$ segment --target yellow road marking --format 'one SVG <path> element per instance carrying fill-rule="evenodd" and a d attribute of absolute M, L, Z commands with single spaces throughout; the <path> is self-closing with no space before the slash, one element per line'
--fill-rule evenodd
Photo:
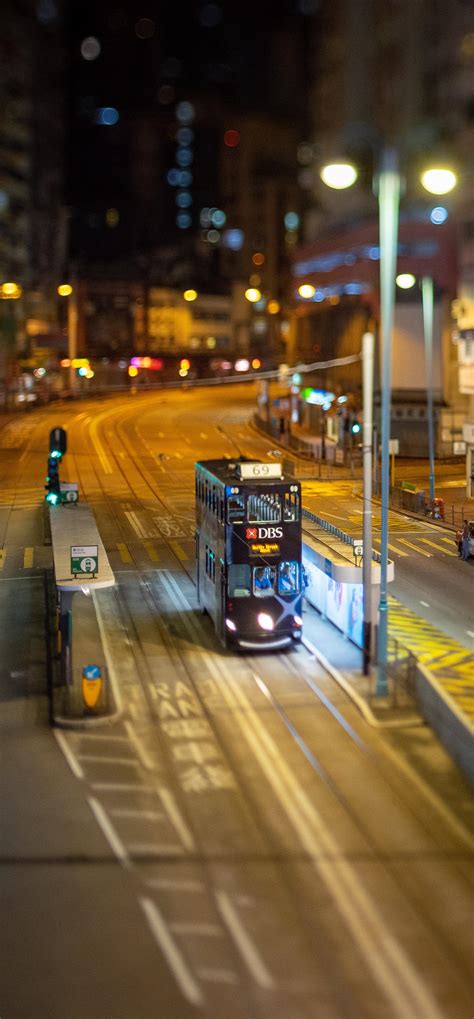
<path fill-rule="evenodd" d="M 174 540 L 170 540 L 169 543 L 170 546 L 175 553 L 178 559 L 183 562 L 188 561 L 189 557 L 178 542 Z"/>
<path fill-rule="evenodd" d="M 434 548 L 439 552 L 441 552 L 446 555 L 456 555 L 454 551 L 449 552 L 446 550 L 440 548 L 439 544 L 435 544 L 434 542 L 429 539 L 424 538 L 420 538 L 420 541 Z"/>
<path fill-rule="evenodd" d="M 132 558 L 130 553 L 125 543 L 117 543 L 117 548 L 119 552 L 122 561 L 126 563 L 132 563 Z"/>
<path fill-rule="evenodd" d="M 409 553 L 407 553 L 403 550 L 399 549 L 395 546 L 387 542 L 387 547 L 394 553 L 402 557 L 409 557 Z M 381 544 L 380 539 L 374 539 L 374 543 Z"/>
<path fill-rule="evenodd" d="M 24 555 L 23 568 L 26 569 L 32 568 L 33 564 L 34 552 L 34 547 L 25 547 L 24 551 Z"/>
<path fill-rule="evenodd" d="M 427 557 L 432 557 L 432 554 L 425 551 L 418 546 L 411 543 L 407 540 L 400 537 L 401 538 L 397 538 L 397 541 L 401 542 L 408 547 L 417 552 Z"/>
<path fill-rule="evenodd" d="M 148 555 L 151 560 L 156 562 L 159 561 L 159 556 L 157 551 L 155 547 L 148 541 L 144 541 L 143 543 Z"/>
<path fill-rule="evenodd" d="M 0 569 L 3 569 L 5 562 L 7 551 L 5 547 L 4 549 L 0 549 Z"/>

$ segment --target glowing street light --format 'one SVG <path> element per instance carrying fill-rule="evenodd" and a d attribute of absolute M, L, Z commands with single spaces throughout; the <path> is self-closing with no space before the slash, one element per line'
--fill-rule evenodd
<path fill-rule="evenodd" d="M 245 292 L 245 298 L 251 303 L 257 303 L 261 298 L 261 293 L 259 289 L 254 287 L 249 287 Z"/>
<path fill-rule="evenodd" d="M 70 296 L 74 290 L 70 284 L 62 284 L 57 287 L 57 292 L 59 296 L 66 297 Z"/>
<path fill-rule="evenodd" d="M 457 180 L 456 174 L 448 168 L 444 167 L 426 169 L 421 176 L 421 182 L 425 190 L 433 194 L 442 195 L 449 193 L 456 186 Z"/>
<path fill-rule="evenodd" d="M 400 289 L 407 290 L 412 288 L 416 284 L 416 279 L 414 275 L 410 273 L 402 273 L 397 275 L 396 280 L 396 284 Z"/>
<path fill-rule="evenodd" d="M 357 179 L 358 173 L 354 165 L 347 162 L 337 162 L 328 164 L 321 169 L 321 178 L 327 186 L 337 190 L 345 189 L 353 185 Z"/>
<path fill-rule="evenodd" d="M 310 284 L 303 284 L 298 288 L 298 292 L 301 297 L 305 299 L 311 299 L 315 294 L 315 287 Z"/>
<path fill-rule="evenodd" d="M 12 282 L 6 282 L 1 285 L 1 297 L 4 299 L 19 299 L 22 295 L 22 288 L 19 284 Z"/>
<path fill-rule="evenodd" d="M 197 290 L 193 289 L 188 289 L 184 291 L 183 296 L 184 300 L 188 302 L 192 302 L 196 300 L 198 296 Z"/>

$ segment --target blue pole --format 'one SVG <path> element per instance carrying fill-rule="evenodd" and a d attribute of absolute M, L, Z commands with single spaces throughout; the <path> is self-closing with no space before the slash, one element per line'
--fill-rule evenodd
<path fill-rule="evenodd" d="M 391 354 L 395 296 L 395 283 L 398 242 L 398 223 L 400 192 L 400 177 L 397 152 L 392 149 L 384 149 L 378 183 L 380 270 L 381 338 L 382 348 L 381 413 L 381 569 L 378 638 L 378 664 L 376 688 L 376 696 L 385 696 L 388 690 L 387 676 L 388 638 L 388 536 L 390 465 L 389 449 L 391 409 Z"/>
<path fill-rule="evenodd" d="M 425 354 L 427 401 L 428 431 L 429 459 L 429 494 L 431 509 L 435 495 L 435 469 L 434 462 L 435 458 L 434 441 L 433 394 L 433 373 L 432 369 L 433 355 L 433 328 L 434 308 L 433 279 L 429 277 L 422 277 L 422 296 Z"/>

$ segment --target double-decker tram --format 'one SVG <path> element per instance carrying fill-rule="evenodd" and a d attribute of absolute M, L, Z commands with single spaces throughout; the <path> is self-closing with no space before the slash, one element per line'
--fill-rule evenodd
<path fill-rule="evenodd" d="M 208 613 L 223 644 L 244 649 L 278 649 L 302 638 L 302 577 L 301 490 L 299 483 L 282 475 L 280 464 L 251 461 L 242 457 L 235 460 L 226 459 L 203 461 L 196 464 L 196 554 L 198 598 L 201 608 Z"/>

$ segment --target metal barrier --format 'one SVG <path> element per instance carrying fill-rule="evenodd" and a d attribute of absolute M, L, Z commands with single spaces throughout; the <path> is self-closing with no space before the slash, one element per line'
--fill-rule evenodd
<path fill-rule="evenodd" d="M 375 704 L 379 699 L 376 694 L 376 686 L 377 674 L 381 671 L 385 674 L 387 693 L 387 697 L 393 707 L 413 707 L 413 703 L 417 700 L 416 691 L 417 657 L 396 638 L 388 636 L 387 661 L 383 666 L 377 660 L 377 653 L 372 661 L 369 680 L 370 684 L 369 697 Z M 378 634 L 376 631 L 376 644 Z"/>
<path fill-rule="evenodd" d="M 353 547 L 354 541 L 353 536 L 349 535 L 334 525 L 308 510 L 304 508 L 302 510 L 302 517 L 316 524 L 329 533 L 343 542 Z M 372 549 L 372 559 L 380 564 L 381 558 L 381 554 Z"/>

